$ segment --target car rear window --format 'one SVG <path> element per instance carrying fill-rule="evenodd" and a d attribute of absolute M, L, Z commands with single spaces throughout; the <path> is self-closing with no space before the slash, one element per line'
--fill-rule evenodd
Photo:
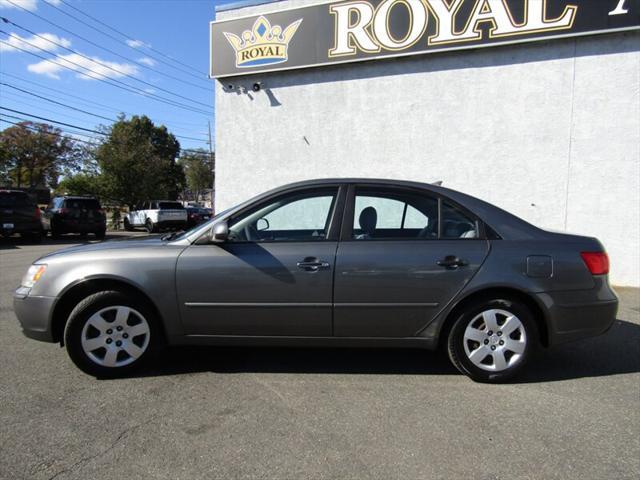
<path fill-rule="evenodd" d="M 0 192 L 0 207 L 17 207 L 28 206 L 32 204 L 27 194 L 22 192 Z"/>
<path fill-rule="evenodd" d="M 181 203 L 177 202 L 159 202 L 159 209 L 163 210 L 184 209 L 184 207 Z"/>
<path fill-rule="evenodd" d="M 99 210 L 100 206 L 99 202 L 95 199 L 66 199 L 64 205 L 65 208 L 74 209 Z"/>

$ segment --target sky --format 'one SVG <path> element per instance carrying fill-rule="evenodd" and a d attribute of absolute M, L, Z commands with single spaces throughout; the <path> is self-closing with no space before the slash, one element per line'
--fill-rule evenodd
<path fill-rule="evenodd" d="M 56 125 L 64 131 L 86 140 L 99 135 L 74 128 L 80 127 L 94 131 L 100 125 L 108 125 L 120 113 L 146 115 L 158 124 L 164 124 L 177 137 L 183 149 L 208 148 L 209 121 L 212 133 L 214 121 L 213 80 L 208 79 L 209 59 L 209 22 L 214 20 L 216 6 L 231 0 L 0 0 L 0 16 L 12 23 L 0 20 L 0 108 L 0 119 L 12 122 L 28 119 L 38 121 L 33 115 L 69 124 L 75 127 Z M 0 130 L 12 125 L 1 121 Z"/>

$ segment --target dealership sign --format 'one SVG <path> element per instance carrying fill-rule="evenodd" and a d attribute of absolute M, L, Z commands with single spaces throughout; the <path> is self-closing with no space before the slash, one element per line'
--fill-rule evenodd
<path fill-rule="evenodd" d="M 354 0 L 330 2 L 256 16 L 211 22 L 211 77 L 216 78 L 262 72 L 310 67 L 467 48 L 475 48 L 564 37 L 640 29 L 640 0 Z"/>

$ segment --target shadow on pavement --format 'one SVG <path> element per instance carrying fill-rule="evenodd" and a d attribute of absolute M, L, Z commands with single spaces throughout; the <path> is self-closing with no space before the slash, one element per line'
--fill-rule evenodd
<path fill-rule="evenodd" d="M 404 350 L 372 349 L 320 349 L 233 347 L 174 347 L 163 352 L 155 363 L 136 375 L 140 377 L 174 375 L 208 372 L 221 373 L 301 373 L 324 374 L 368 374 L 447 375 L 456 374 L 457 370 L 451 365 L 445 353 L 411 349 Z M 558 381 L 589 377 L 597 377 L 640 372 L 640 325 L 618 319 L 609 332 L 602 336 L 537 352 L 520 377 L 512 383 L 528 383 Z"/>

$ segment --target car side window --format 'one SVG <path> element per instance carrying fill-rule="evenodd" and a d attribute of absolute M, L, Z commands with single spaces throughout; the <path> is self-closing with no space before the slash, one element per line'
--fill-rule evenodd
<path fill-rule="evenodd" d="M 320 241 L 326 239 L 337 192 L 336 188 L 317 191 L 292 194 L 277 198 L 250 211 L 230 221 L 229 233 L 229 242 L 284 242 L 307 241 Z"/>
<path fill-rule="evenodd" d="M 475 220 L 457 208 L 443 200 L 441 209 L 442 225 L 441 238 L 445 239 L 464 238 L 471 239 L 478 238 L 478 226 Z"/>
<path fill-rule="evenodd" d="M 352 238 L 356 240 L 403 239 L 420 239 L 437 238 L 438 203 L 437 198 L 408 191 L 389 189 L 379 189 L 360 188 L 356 189 L 353 231 Z"/>

